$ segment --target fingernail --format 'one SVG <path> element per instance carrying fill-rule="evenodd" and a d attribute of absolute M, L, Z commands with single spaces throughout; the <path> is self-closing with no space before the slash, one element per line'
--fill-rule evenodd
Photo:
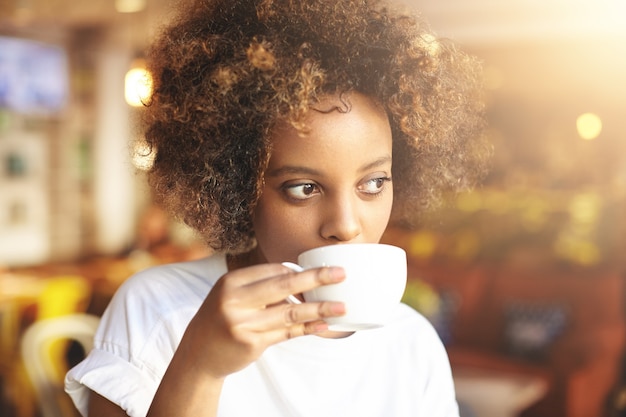
<path fill-rule="evenodd" d="M 330 307 L 330 310 L 333 315 L 343 315 L 346 313 L 345 304 L 343 303 L 332 303 Z"/>
<path fill-rule="evenodd" d="M 328 324 L 325 322 L 320 322 L 312 325 L 312 331 L 315 333 L 324 332 L 328 330 Z"/>
<path fill-rule="evenodd" d="M 342 281 L 345 277 L 345 272 L 343 268 L 339 267 L 329 267 L 328 270 L 328 274 L 331 281 L 335 282 Z"/>

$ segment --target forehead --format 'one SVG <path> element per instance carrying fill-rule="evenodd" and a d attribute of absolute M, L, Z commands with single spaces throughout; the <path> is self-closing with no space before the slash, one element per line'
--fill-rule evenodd
<path fill-rule="evenodd" d="M 290 124 L 284 123 L 277 125 L 272 131 L 270 137 L 272 148 L 270 160 L 270 166 L 289 162 L 294 159 L 303 164 L 322 164 L 330 161 L 334 163 L 363 158 L 379 158 L 391 153 L 391 130 L 388 118 L 382 106 L 368 97 L 357 93 L 341 96 L 326 96 L 308 111 L 304 119 L 304 129 L 297 129 Z"/>
<path fill-rule="evenodd" d="M 311 119 L 315 117 L 318 113 L 326 114 L 334 112 L 339 113 L 346 113 L 350 112 L 355 104 L 360 107 L 366 108 L 374 113 L 386 114 L 386 110 L 377 98 L 366 95 L 356 91 L 349 91 L 341 93 L 322 93 L 314 99 L 312 103 L 302 104 L 292 107 L 285 113 L 278 114 L 270 118 L 270 134 L 277 129 L 284 129 L 290 126 L 303 133 L 307 131 L 310 127 Z"/>

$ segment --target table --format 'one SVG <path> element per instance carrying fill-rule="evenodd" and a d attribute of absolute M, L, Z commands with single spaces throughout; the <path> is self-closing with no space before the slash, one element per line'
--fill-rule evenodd
<path fill-rule="evenodd" d="M 536 402 L 546 394 L 548 387 L 546 380 L 538 376 L 514 374 L 497 371 L 474 368 L 455 368 L 453 375 L 456 389 L 457 399 L 470 407 L 476 417 L 515 417 L 522 411 Z"/>

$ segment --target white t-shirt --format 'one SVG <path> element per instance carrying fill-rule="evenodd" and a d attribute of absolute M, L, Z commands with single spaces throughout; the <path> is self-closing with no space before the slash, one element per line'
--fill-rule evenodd
<path fill-rule="evenodd" d="M 360 331 L 341 339 L 327 339 L 315 336 L 307 336 L 291 339 L 268 348 L 258 360 L 242 370 L 226 378 L 220 399 L 218 415 L 222 417 L 258 416 L 285 417 L 418 417 L 459 417 L 448 358 L 440 340 L 428 321 L 409 307 L 400 305 L 390 323 L 382 328 Z M 90 389 L 116 403 L 132 417 L 145 416 L 160 382 L 189 322 L 218 278 L 227 272 L 225 257 L 221 254 L 200 260 L 155 267 L 137 274 L 124 283 L 113 298 L 103 317 L 95 339 L 94 348 L 85 359 L 66 375 L 65 388 L 82 414 L 86 416 Z"/>

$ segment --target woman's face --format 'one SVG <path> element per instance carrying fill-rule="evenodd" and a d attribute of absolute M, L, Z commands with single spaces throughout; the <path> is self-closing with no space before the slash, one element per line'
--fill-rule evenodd
<path fill-rule="evenodd" d="M 387 226 L 392 208 L 393 192 L 391 180 L 392 158 L 392 136 L 388 119 L 383 109 L 366 96 L 352 92 L 346 99 L 352 106 L 348 112 L 328 111 L 334 107 L 345 108 L 337 97 L 328 97 L 308 114 L 307 125 L 311 130 L 301 137 L 292 126 L 279 126 L 272 133 L 272 150 L 261 196 L 254 213 L 253 222 L 258 245 L 256 250 L 257 260 L 271 262 L 296 261 L 298 254 L 309 249 L 329 244 L 378 242 Z"/>

